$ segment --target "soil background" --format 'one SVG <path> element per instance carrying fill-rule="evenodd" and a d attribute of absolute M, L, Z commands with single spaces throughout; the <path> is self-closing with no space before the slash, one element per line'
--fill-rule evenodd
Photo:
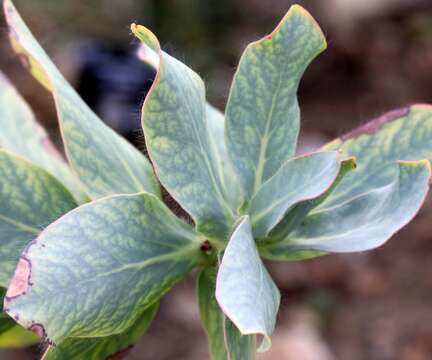
<path fill-rule="evenodd" d="M 432 360 L 432 309 L 430 305 L 432 294 L 432 205 L 428 203 L 413 222 L 378 250 L 360 254 L 332 255 L 308 261 L 288 263 L 269 263 L 269 269 L 281 289 L 283 297 L 272 351 L 259 356 L 259 360 L 331 360 Z M 78 89 L 93 108 L 112 126 L 142 148 L 143 140 L 139 128 L 139 113 L 146 86 L 151 83 L 151 72 L 140 68 L 142 84 L 136 88 L 135 75 L 126 69 L 113 85 L 109 57 L 103 59 L 102 74 L 85 74 L 91 64 L 98 59 L 93 49 L 120 53 L 129 59 L 137 45 L 127 28 L 131 22 L 141 23 L 153 30 L 162 42 L 163 48 L 195 69 L 206 81 L 209 100 L 223 110 L 226 101 L 230 83 L 240 55 L 247 44 L 271 31 L 293 2 L 280 0 L 96 0 L 92 1 L 16 0 L 16 5 L 41 42 L 67 77 Z M 299 0 L 319 22 L 328 40 L 328 50 L 309 67 L 300 86 L 299 97 L 302 113 L 302 129 L 300 151 L 310 150 L 384 112 L 411 104 L 432 102 L 432 2 L 428 0 Z M 194 295 L 194 277 L 192 276 L 172 291 L 162 302 L 160 312 L 148 332 L 130 353 L 130 360 L 184 360 L 207 359 L 206 340 L 200 326 Z M 47 126 L 53 138 L 59 143 L 54 108 L 51 98 L 28 75 L 10 49 L 3 20 L 0 20 L 0 68 L 14 81 L 21 92 L 31 104 L 40 122 Z M 39 348 L 29 349 L 0 352 L 0 359 L 34 359 Z M 122 67 L 120 59 L 115 65 Z"/>

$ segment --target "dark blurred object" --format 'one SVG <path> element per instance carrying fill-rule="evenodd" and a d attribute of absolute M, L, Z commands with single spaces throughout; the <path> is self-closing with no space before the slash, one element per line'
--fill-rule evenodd
<path fill-rule="evenodd" d="M 134 143 L 137 139 L 137 132 L 141 127 L 140 111 L 143 100 L 150 87 L 155 76 L 155 72 L 152 68 L 140 61 L 132 50 L 117 46 L 91 41 L 79 46 L 77 81 L 77 90 L 87 104 L 111 127 Z"/>

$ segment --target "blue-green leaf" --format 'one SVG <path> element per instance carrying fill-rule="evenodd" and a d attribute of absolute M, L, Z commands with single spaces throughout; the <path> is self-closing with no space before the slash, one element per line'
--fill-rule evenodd
<path fill-rule="evenodd" d="M 432 106 L 426 105 L 416 105 L 390 112 L 337 139 L 325 146 L 325 149 L 340 150 L 344 155 L 356 157 L 358 165 L 357 169 L 344 178 L 332 194 L 321 206 L 323 208 L 342 203 L 369 190 L 380 187 L 389 183 L 398 171 L 397 167 L 384 167 L 384 165 L 394 163 L 400 160 L 418 160 L 427 159 L 432 160 Z"/>
<path fill-rule="evenodd" d="M 242 335 L 232 322 L 224 315 L 216 301 L 215 294 L 216 268 L 207 268 L 200 273 L 197 279 L 197 295 L 200 313 L 201 321 L 208 338 L 209 346 L 209 352 L 212 360 L 225 360 L 229 359 L 244 360 L 254 359 L 256 351 L 256 339 L 255 335 Z"/>
<path fill-rule="evenodd" d="M 69 338 L 56 346 L 49 346 L 44 355 L 42 360 L 93 360 L 120 359 L 127 354 L 138 340 L 145 332 L 150 325 L 154 318 L 158 308 L 158 304 L 155 304 L 143 313 L 134 324 L 134 325 L 123 332 L 117 335 L 99 338 Z"/>
<path fill-rule="evenodd" d="M 160 195 L 160 189 L 150 164 L 146 158 L 128 142 L 103 123 L 97 116 L 83 101 L 58 70 L 36 40 L 21 18 L 10 0 L 4 0 L 5 13 L 10 32 L 10 38 L 15 51 L 25 59 L 33 76 L 53 95 L 58 115 L 60 126 L 67 156 L 72 167 L 76 172 L 90 195 L 94 198 L 121 193 L 135 193 L 144 191 Z"/>
<path fill-rule="evenodd" d="M 46 171 L 22 158 L 5 150 L 0 150 L 0 286 L 7 286 L 15 268 L 20 255 L 26 245 L 38 235 L 44 227 L 78 205 L 72 196 L 60 182 Z"/>
<path fill-rule="evenodd" d="M 218 110 L 209 104 L 207 102 L 206 109 L 206 121 L 209 134 L 210 143 L 213 148 L 214 155 L 218 176 L 221 180 L 221 185 L 226 199 L 231 205 L 233 209 L 237 209 L 242 205 L 243 199 L 242 189 L 235 169 L 229 156 L 225 140 L 224 132 L 225 122 L 224 115 Z"/>
<path fill-rule="evenodd" d="M 240 331 L 242 335 L 263 335 L 264 339 L 258 351 L 266 351 L 271 345 L 270 336 L 274 330 L 277 313 L 280 301 L 280 294 L 259 256 L 252 234 L 249 218 L 244 216 L 233 233 L 224 253 L 217 277 L 216 288 L 216 298 L 225 315 L 229 318 Z"/>
<path fill-rule="evenodd" d="M 340 156 L 338 152 L 330 151 L 326 151 L 291 159 L 284 163 L 274 176 L 264 183 L 257 193 L 252 199 L 248 213 L 250 213 L 253 230 L 254 238 L 265 238 L 269 233 L 283 218 L 290 209 L 295 205 L 302 202 L 316 198 L 329 189 L 332 184 L 336 179 L 341 168 Z"/>
<path fill-rule="evenodd" d="M 82 186 L 70 169 L 60 153 L 55 147 L 47 135 L 45 131 L 36 120 L 33 113 L 28 105 L 15 88 L 4 75 L 0 71 L 0 146 L 9 150 L 21 156 L 38 165 L 60 180 L 72 193 L 78 202 L 83 202 L 89 199 L 84 192 Z"/>
<path fill-rule="evenodd" d="M 300 114 L 296 94 L 301 77 L 309 63 L 326 48 L 326 41 L 318 25 L 308 12 L 298 5 L 293 5 L 276 29 L 269 35 L 260 40 L 249 45 L 243 55 L 233 82 L 226 110 L 226 126 L 227 144 L 235 166 L 238 170 L 248 200 L 257 192 L 262 183 L 274 175 L 284 162 L 294 155 L 298 136 Z"/>
<path fill-rule="evenodd" d="M 5 298 L 5 311 L 26 328 L 33 328 L 55 343 L 59 343 L 68 337 L 99 337 L 122 333 L 132 325 L 145 308 L 153 304 L 175 284 L 186 276 L 201 260 L 200 248 L 202 241 L 192 228 L 174 216 L 166 206 L 154 195 L 143 193 L 134 195 L 121 195 L 104 198 L 82 206 L 68 213 L 46 228 L 24 252 L 21 257 Z"/>
<path fill-rule="evenodd" d="M 205 89 L 201 78 L 194 72 L 176 59 L 161 51 L 158 40 L 149 30 L 142 26 L 133 24 L 132 31 L 143 42 L 143 48 L 158 65 L 157 75 L 152 87 L 144 102 L 142 123 L 149 153 L 161 182 L 170 193 L 193 218 L 199 231 L 205 234 L 213 241 L 224 241 L 228 238 L 234 219 L 234 210 L 226 199 L 225 186 L 218 170 L 215 149 L 211 142 L 206 117 Z"/>
<path fill-rule="evenodd" d="M 370 190 L 344 202 L 333 206 L 324 208 L 318 207 L 312 210 L 302 224 L 296 228 L 283 240 L 260 249 L 261 254 L 269 258 L 283 260 L 287 254 L 299 251 L 315 250 L 329 252 L 349 252 L 369 250 L 381 245 L 415 216 L 423 203 L 428 191 L 431 172 L 429 161 L 401 162 L 398 166 L 398 171 L 392 182 L 384 186 Z M 383 167 L 384 172 L 388 166 L 397 166 L 395 165 L 388 165 Z"/>

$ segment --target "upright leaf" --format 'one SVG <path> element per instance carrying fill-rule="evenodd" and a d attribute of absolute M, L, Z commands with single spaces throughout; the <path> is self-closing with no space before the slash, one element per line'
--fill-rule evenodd
<path fill-rule="evenodd" d="M 0 71 L 0 146 L 20 155 L 43 168 L 59 179 L 73 194 L 80 203 L 88 199 L 83 190 L 81 185 L 61 155 L 50 140 L 43 127 L 38 124 L 29 106 L 5 76 Z"/>
<path fill-rule="evenodd" d="M 340 204 L 362 193 L 374 188 L 380 187 L 389 183 L 398 171 L 396 167 L 387 167 L 383 171 L 383 165 L 402 160 L 408 161 L 413 160 L 432 159 L 432 106 L 426 105 L 416 105 L 390 112 L 339 138 L 324 147 L 327 149 L 337 149 L 347 156 L 356 156 L 358 164 L 357 170 L 346 176 L 329 198 L 322 204 L 322 208 L 330 207 L 336 204 Z"/>
<path fill-rule="evenodd" d="M 207 103 L 206 108 L 206 121 L 209 133 L 209 138 L 215 155 L 216 167 L 226 199 L 231 205 L 233 209 L 237 209 L 242 205 L 243 199 L 243 194 L 236 170 L 235 169 L 229 156 L 224 135 L 225 119 L 222 113 L 211 105 Z"/>
<path fill-rule="evenodd" d="M 129 143 L 104 124 L 83 101 L 71 86 L 67 82 L 37 42 L 23 21 L 10 0 L 4 0 L 5 13 L 10 32 L 10 38 L 15 51 L 25 59 L 33 75 L 54 97 L 66 153 L 71 165 L 78 175 L 92 197 L 97 198 L 107 195 L 121 193 L 135 193 L 143 191 L 149 192 L 159 195 L 160 191 L 151 166 L 145 157 Z"/>
<path fill-rule="evenodd" d="M 249 210 L 253 229 L 253 233 L 256 238 L 265 238 L 269 233 L 283 218 L 290 208 L 299 203 L 316 198 L 328 190 L 336 179 L 341 168 L 340 155 L 336 152 L 329 151 L 327 152 L 319 152 L 307 156 L 303 156 L 289 160 L 278 170 L 274 176 L 264 183 L 255 196 L 252 198 Z"/>
<path fill-rule="evenodd" d="M 44 227 L 65 213 L 77 206 L 72 196 L 58 180 L 41 168 L 30 163 L 26 160 L 5 150 L 0 150 L 0 286 L 7 286 L 15 268 L 20 255 L 26 245 L 38 235 Z"/>
<path fill-rule="evenodd" d="M 39 332 L 55 343 L 59 343 L 68 337 L 98 337 L 120 334 L 132 325 L 145 308 L 153 304 L 175 284 L 183 278 L 201 259 L 201 240 L 188 225 L 177 219 L 159 199 L 148 193 L 133 195 L 123 195 L 108 197 L 82 206 L 70 212 L 46 228 L 32 244 L 24 251 L 8 289 L 5 302 L 6 312 L 24 326 Z"/>
<path fill-rule="evenodd" d="M 296 95 L 300 79 L 309 63 L 326 48 L 326 41 L 318 25 L 308 12 L 298 5 L 293 5 L 276 29 L 269 35 L 260 40 L 249 45 L 242 57 L 234 79 L 226 110 L 226 131 L 228 148 L 243 184 L 246 196 L 249 200 L 258 190 L 263 182 L 270 178 L 281 166 L 285 161 L 294 156 L 299 129 L 300 114 Z"/>
<path fill-rule="evenodd" d="M 127 354 L 138 340 L 147 330 L 156 314 L 159 304 L 155 304 L 143 313 L 132 326 L 120 334 L 99 338 L 68 338 L 57 346 L 50 346 L 46 351 L 42 360 L 92 360 L 115 359 L 120 359 Z"/>
<path fill-rule="evenodd" d="M 242 335 L 254 335 L 259 334 L 265 336 L 258 351 L 266 351 L 271 345 L 270 336 L 274 329 L 278 309 L 280 301 L 280 294 L 260 258 L 252 234 L 249 218 L 247 216 L 242 218 L 231 238 L 225 250 L 217 277 L 216 288 L 216 299 L 225 314 L 240 331 Z"/>
<path fill-rule="evenodd" d="M 199 275 L 197 281 L 197 292 L 201 321 L 208 338 L 210 355 L 212 360 L 246 360 L 255 359 L 256 343 L 254 335 L 241 335 L 239 331 L 231 321 L 224 315 L 216 301 L 215 294 L 216 268 L 209 268 L 202 271 Z"/>
<path fill-rule="evenodd" d="M 158 63 L 158 71 L 151 89 L 144 102 L 142 123 L 149 153 L 154 164 L 159 178 L 164 186 L 183 208 L 191 214 L 197 225 L 197 229 L 215 241 L 226 240 L 230 232 L 234 216 L 232 208 L 226 199 L 225 188 L 222 184 L 223 180 L 218 171 L 215 149 L 210 140 L 206 116 L 205 88 L 201 78 L 189 68 L 169 55 L 161 51 L 157 38 L 145 27 L 133 24 L 132 31 L 143 43 L 143 48 Z"/>
<path fill-rule="evenodd" d="M 398 165 L 399 170 L 393 181 L 387 185 L 367 191 L 351 199 L 331 207 L 322 208 L 318 207 L 311 212 L 300 226 L 296 228 L 283 240 L 260 249 L 261 254 L 269 258 L 283 260 L 287 254 L 299 251 L 315 250 L 329 252 L 348 252 L 368 250 L 380 246 L 414 217 L 423 203 L 428 191 L 431 172 L 429 160 L 402 162 Z"/>

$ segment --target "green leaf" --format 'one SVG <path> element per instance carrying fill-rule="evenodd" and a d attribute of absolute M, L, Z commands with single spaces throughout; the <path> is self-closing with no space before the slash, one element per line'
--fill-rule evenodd
<path fill-rule="evenodd" d="M 99 337 L 122 333 L 133 324 L 144 309 L 157 301 L 175 284 L 182 279 L 202 260 L 200 248 L 202 240 L 188 225 L 176 218 L 158 198 L 148 193 L 112 196 L 82 206 L 70 212 L 46 228 L 40 235 L 24 252 L 9 286 L 5 303 L 6 312 L 27 328 L 37 326 L 36 330 L 55 343 L 59 343 L 67 337 Z"/>
<path fill-rule="evenodd" d="M 1 303 L 0 322 L 0 335 L 2 334 L 16 325 L 15 321 L 6 314 L 3 311 L 3 302 L 4 296 L 6 292 L 6 288 L 0 287 L 0 299 Z"/>
<path fill-rule="evenodd" d="M 6 290 L 5 288 L 0 288 L 0 299 L 1 303 L 0 322 L 0 349 L 5 348 L 19 348 L 28 346 L 39 342 L 39 338 L 34 334 L 22 328 L 21 326 L 17 325 L 15 321 L 3 312 L 3 301 Z"/>
<path fill-rule="evenodd" d="M 144 50 L 159 64 L 157 74 L 153 84 L 144 102 L 142 123 L 149 153 L 161 183 L 187 212 L 193 217 L 199 231 L 207 235 L 211 240 L 221 242 L 228 238 L 234 219 L 233 209 L 227 201 L 222 179 L 218 170 L 215 149 L 210 140 L 208 125 L 206 121 L 206 108 L 204 84 L 198 75 L 182 63 L 165 53 L 161 51 L 157 38 L 145 27 L 133 24 L 131 28 L 134 34 L 142 41 Z"/>
<path fill-rule="evenodd" d="M 285 239 L 266 248 L 260 248 L 261 254 L 273 259 L 284 259 L 284 255 L 293 252 L 315 250 L 329 252 L 348 252 L 368 250 L 380 246 L 415 216 L 423 203 L 428 191 L 431 172 L 429 160 L 408 162 L 400 162 L 398 166 L 398 173 L 390 184 L 377 188 L 368 191 L 340 204 L 325 208 L 318 207 L 312 210 L 303 223 L 292 231 Z M 384 172 L 388 166 L 397 167 L 393 163 L 382 168 Z"/>
<path fill-rule="evenodd" d="M 103 123 L 83 101 L 75 91 L 67 82 L 37 42 L 23 21 L 10 0 L 4 0 L 5 13 L 10 32 L 10 38 L 15 51 L 25 59 L 34 77 L 53 94 L 59 119 L 60 126 L 67 156 L 72 167 L 76 172 L 85 186 L 89 194 L 94 198 L 120 193 L 134 193 L 146 191 L 160 196 L 160 190 L 150 164 L 146 158 L 128 142 Z"/>
<path fill-rule="evenodd" d="M 228 360 L 226 359 L 246 360 L 255 359 L 256 343 L 254 335 L 241 335 L 239 331 L 231 321 L 224 315 L 216 301 L 215 294 L 216 268 L 207 268 L 200 273 L 197 280 L 197 294 L 200 312 L 201 321 L 208 338 L 210 355 L 212 360 Z"/>
<path fill-rule="evenodd" d="M 283 218 L 290 209 L 295 205 L 302 202 L 316 198 L 328 190 L 336 179 L 341 168 L 341 163 L 339 153 L 334 151 L 327 151 L 312 154 L 291 159 L 284 163 L 274 176 L 264 183 L 257 193 L 252 199 L 248 213 L 250 213 L 253 230 L 254 238 L 265 238 L 269 233 Z"/>
<path fill-rule="evenodd" d="M 318 25 L 308 12 L 298 5 L 293 5 L 276 29 L 269 35 L 260 40 L 249 45 L 243 55 L 233 82 L 226 110 L 226 131 L 228 148 L 243 184 L 246 198 L 250 199 L 258 190 L 262 183 L 274 175 L 284 162 L 294 155 L 299 131 L 300 114 L 296 94 L 300 80 L 306 68 L 313 59 L 326 48 L 326 41 Z"/>
<path fill-rule="evenodd" d="M 386 167 L 383 172 L 383 165 L 402 160 L 408 161 L 413 160 L 432 159 L 432 106 L 426 105 L 416 105 L 390 112 L 374 120 L 336 140 L 325 146 L 326 149 L 338 150 L 348 156 L 355 156 L 358 163 L 357 170 L 346 176 L 329 198 L 320 206 L 323 208 L 330 207 L 344 202 L 371 189 L 377 188 L 389 183 L 397 173 L 397 167 Z"/>
<path fill-rule="evenodd" d="M 155 304 L 143 313 L 138 319 L 133 326 L 120 334 L 101 338 L 68 338 L 57 346 L 50 346 L 44 354 L 43 360 L 92 360 L 115 359 L 117 355 L 120 359 L 121 355 L 125 356 L 149 327 L 155 316 L 159 305 Z"/>
<path fill-rule="evenodd" d="M 59 179 L 72 193 L 78 202 L 83 202 L 88 199 L 87 195 L 83 192 L 82 186 L 76 178 L 58 150 L 53 145 L 42 126 L 37 122 L 29 106 L 5 76 L 0 71 L 0 146 L 5 148 L 25 158 L 48 171 L 51 174 Z"/>
<path fill-rule="evenodd" d="M 243 335 L 254 335 L 259 334 L 265 336 L 258 351 L 266 351 L 271 345 L 270 336 L 274 329 L 278 307 L 280 302 L 280 294 L 260 258 L 253 237 L 249 219 L 246 215 L 241 220 L 233 234 L 225 250 L 221 264 L 218 272 L 216 286 L 216 299 L 226 316 L 233 322 Z"/>
<path fill-rule="evenodd" d="M 270 233 L 268 237 L 259 243 L 259 249 L 260 255 L 276 260 L 295 261 L 304 260 L 327 254 L 321 251 L 308 250 L 304 251 L 294 251 L 279 253 L 277 253 L 276 259 L 274 253 L 272 253 L 270 245 L 277 242 L 285 239 L 296 227 L 300 225 L 307 216 L 311 210 L 315 208 L 325 201 L 335 190 L 345 176 L 356 168 L 356 162 L 354 158 L 347 158 L 341 162 L 341 168 L 337 177 L 331 186 L 330 189 L 317 198 L 312 200 L 303 202 L 296 205 L 287 213 L 283 219 Z"/>
<path fill-rule="evenodd" d="M 19 348 L 24 348 L 36 344 L 40 341 L 39 337 L 30 331 L 29 331 L 18 325 L 12 327 L 8 330 L 0 334 L 0 349 Z"/>
<path fill-rule="evenodd" d="M 218 110 L 211 105 L 207 103 L 206 108 L 206 121 L 209 133 L 209 139 L 215 155 L 216 167 L 223 191 L 226 199 L 230 204 L 233 209 L 237 209 L 242 205 L 243 199 L 242 189 L 238 179 L 238 176 L 229 156 L 225 141 L 224 131 L 225 123 L 224 115 Z"/>
<path fill-rule="evenodd" d="M 0 150 L 0 286 L 7 286 L 15 268 L 20 255 L 26 245 L 38 235 L 44 227 L 78 205 L 72 196 L 60 182 L 46 171 L 22 158 L 5 150 Z"/>

